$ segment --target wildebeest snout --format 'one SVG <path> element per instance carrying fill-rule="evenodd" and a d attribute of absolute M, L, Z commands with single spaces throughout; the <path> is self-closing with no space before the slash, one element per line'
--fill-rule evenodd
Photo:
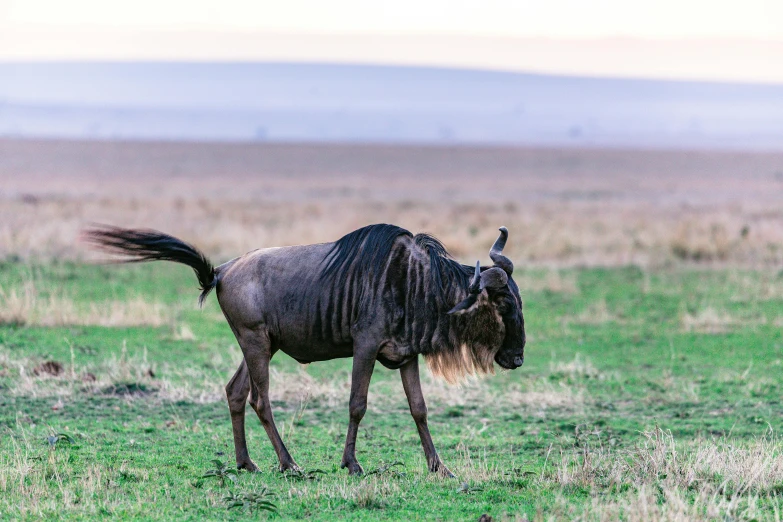
<path fill-rule="evenodd" d="M 495 362 L 503 368 L 511 370 L 518 368 L 524 364 L 524 353 L 520 350 L 503 352 L 505 351 L 499 351 L 495 358 Z"/>

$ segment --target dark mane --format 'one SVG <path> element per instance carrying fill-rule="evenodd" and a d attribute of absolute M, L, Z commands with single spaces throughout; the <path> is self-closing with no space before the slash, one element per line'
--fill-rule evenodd
<path fill-rule="evenodd" d="M 435 237 L 421 232 L 414 237 L 415 244 L 427 252 L 430 258 L 430 282 L 437 292 L 438 297 L 442 300 L 446 297 L 445 290 L 452 281 L 459 286 L 467 287 L 473 272 L 473 267 L 463 265 L 453 259 L 443 244 Z"/>
<path fill-rule="evenodd" d="M 344 285 L 351 276 L 351 272 L 364 274 L 371 279 L 381 273 L 390 255 L 395 240 L 401 236 L 412 237 L 415 244 L 426 252 L 430 259 L 430 288 L 435 291 L 439 299 L 445 299 L 445 289 L 453 283 L 466 288 L 473 273 L 473 268 L 455 261 L 441 242 L 436 238 L 428 234 L 418 234 L 414 236 L 408 231 L 398 226 L 386 224 L 375 224 L 364 227 L 345 235 L 336 242 L 324 259 L 326 265 L 320 277 L 325 280 L 332 280 L 339 285 Z"/>
<path fill-rule="evenodd" d="M 400 227 L 387 224 L 374 224 L 356 230 L 337 240 L 324 259 L 326 266 L 322 271 L 321 278 L 325 280 L 333 280 L 340 286 L 344 285 L 350 276 L 351 268 L 370 277 L 379 274 L 382 270 L 390 254 L 395 240 L 401 236 L 413 237 L 410 232 Z"/>

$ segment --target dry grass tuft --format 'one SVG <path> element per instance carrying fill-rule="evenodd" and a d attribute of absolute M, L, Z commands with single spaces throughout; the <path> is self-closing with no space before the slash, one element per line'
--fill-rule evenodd
<path fill-rule="evenodd" d="M 563 319 L 566 323 L 570 322 L 578 324 L 599 325 L 619 321 L 618 317 L 609 310 L 608 305 L 605 298 L 601 298 L 595 301 L 590 302 L 586 308 L 576 316 Z"/>
<path fill-rule="evenodd" d="M 595 379 L 604 380 L 608 379 L 610 375 L 599 371 L 593 364 L 591 360 L 578 352 L 572 361 L 565 362 L 561 361 L 554 362 L 550 362 L 550 372 L 556 376 L 565 376 L 571 381 L 576 381 L 584 379 Z"/>
<path fill-rule="evenodd" d="M 704 439 L 686 444 L 678 444 L 670 432 L 658 428 L 643 433 L 631 448 L 605 444 L 597 431 L 595 442 L 583 437 L 580 444 L 569 450 L 553 451 L 544 470 L 531 478 L 532 486 L 548 490 L 582 488 L 591 492 L 592 499 L 586 504 L 561 496 L 552 510 L 532 515 L 533 520 L 547 521 L 554 520 L 605 521 L 624 520 L 641 522 L 735 520 L 781 520 L 779 489 L 783 481 L 783 441 L 772 434 L 750 441 L 739 441 L 726 438 L 715 440 Z M 458 447 L 459 457 L 450 463 L 462 481 L 479 483 L 503 479 L 509 472 L 489 465 L 482 451 L 461 443 Z M 529 520 L 526 514 L 515 520 Z"/>
<path fill-rule="evenodd" d="M 678 445 L 670 432 L 658 429 L 643 433 L 641 441 L 631 450 L 614 450 L 609 447 L 584 445 L 573 452 L 562 452 L 560 461 L 550 473 L 550 479 L 561 485 L 577 485 L 585 487 L 607 487 L 625 484 L 633 486 L 650 485 L 660 485 L 672 490 L 702 490 L 714 493 L 738 495 L 767 493 L 783 481 L 783 441 L 770 435 L 756 439 L 746 444 L 738 443 L 725 439 L 714 441 L 702 440 L 691 446 Z"/>
<path fill-rule="evenodd" d="M 145 501 L 140 494 L 130 495 L 119 486 L 118 481 L 123 478 L 142 483 L 149 482 L 152 470 L 133 467 L 123 462 L 116 471 L 96 464 L 89 464 L 82 470 L 75 470 L 71 452 L 51 449 L 42 456 L 40 449 L 40 436 L 21 426 L 17 426 L 18 436 L 11 438 L 11 451 L 0 452 L 0 512 L 13 515 L 14 519 L 38 519 L 51 518 L 53 512 L 60 515 L 84 510 L 83 501 L 87 497 L 95 506 L 87 514 L 104 518 L 115 511 L 138 510 Z M 53 484 L 57 491 L 56 495 L 51 494 Z"/>
<path fill-rule="evenodd" d="M 741 233 L 729 234 L 727 225 L 723 223 L 695 223 L 687 220 L 679 225 L 671 240 L 670 246 L 672 254 L 677 258 L 686 261 L 724 261 L 728 259 L 734 249 L 740 246 Z"/>
<path fill-rule="evenodd" d="M 13 288 L 9 290 L 0 287 L 0 324 L 17 325 L 23 325 L 28 323 L 31 312 L 34 309 L 36 301 L 35 296 L 35 289 L 31 282 L 25 282 L 21 289 Z"/>
<path fill-rule="evenodd" d="M 194 333 L 190 327 L 186 324 L 180 324 L 174 331 L 172 338 L 173 340 L 182 341 L 193 341 L 197 339 Z"/>
<path fill-rule="evenodd" d="M 642 439 L 631 450 L 618 450 L 600 445 L 583 445 L 571 452 L 563 451 L 552 469 L 547 470 L 541 477 L 542 482 L 563 487 L 576 486 L 599 490 L 612 489 L 630 489 L 629 493 L 617 499 L 595 498 L 586 509 L 562 503 L 562 515 L 574 520 L 595 521 L 613 520 L 660 521 L 713 520 L 719 519 L 744 520 L 767 518 L 758 503 L 760 498 L 772 495 L 783 481 L 783 441 L 770 435 L 746 443 L 727 440 L 702 440 L 690 445 L 678 445 L 670 432 L 657 429 L 643 433 Z M 779 508 L 776 520 L 780 520 Z"/>
<path fill-rule="evenodd" d="M 93 325 L 114 327 L 129 326 L 160 326 L 171 323 L 172 317 L 171 308 L 160 303 L 150 302 L 140 297 L 120 301 L 116 300 L 102 302 L 80 303 L 66 296 L 53 294 L 43 297 L 32 280 L 26 280 L 18 287 L 7 289 L 0 287 L 0 324 L 39 326 L 80 326 Z"/>
<path fill-rule="evenodd" d="M 779 272 L 767 270 L 758 270 L 751 273 L 733 270 L 728 272 L 728 276 L 727 283 L 733 291 L 731 300 L 735 302 L 750 302 L 776 300 L 783 300 L 783 272 Z"/>
<path fill-rule="evenodd" d="M 587 393 L 584 388 L 569 386 L 563 383 L 554 384 L 547 381 L 541 381 L 536 390 L 518 391 L 512 388 L 506 395 L 506 403 L 517 406 L 524 406 L 540 410 L 545 410 L 551 408 L 559 408 L 577 410 L 581 410 L 586 400 Z"/>
<path fill-rule="evenodd" d="M 551 408 L 580 409 L 588 395 L 583 385 L 571 385 L 562 382 L 554 383 L 545 378 L 531 378 L 519 383 L 512 383 L 501 390 L 493 387 L 483 379 L 472 379 L 458 386 L 450 385 L 425 373 L 422 379 L 422 387 L 424 395 L 431 407 L 464 407 L 490 404 L 512 408 L 526 408 L 536 410 L 545 410 Z"/>
<path fill-rule="evenodd" d="M 681 323 L 683 330 L 690 332 L 707 333 L 713 334 L 726 332 L 737 325 L 737 321 L 726 312 L 720 312 L 711 307 L 699 311 L 698 313 L 694 314 L 686 312 L 681 317 Z"/>
<path fill-rule="evenodd" d="M 621 520 L 631 522 L 711 522 L 717 520 L 766 520 L 764 513 L 758 506 L 758 498 L 754 496 L 738 497 L 733 500 L 703 492 L 697 493 L 693 499 L 686 491 L 675 489 L 661 489 L 644 484 L 637 490 L 627 494 L 618 499 L 593 498 L 591 503 L 584 512 L 578 513 L 572 508 L 570 518 L 575 521 L 606 522 Z M 771 519 L 779 521 L 780 517 Z"/>
<path fill-rule="evenodd" d="M 238 348 L 233 344 L 216 352 L 210 365 L 178 365 L 165 363 L 155 368 L 147 361 L 145 349 L 132 353 L 123 348 L 119 356 L 113 356 L 99 363 L 81 363 L 77 353 L 70 364 L 52 362 L 62 368 L 61 372 L 44 371 L 48 363 L 35 358 L 13 357 L 11 352 L 0 347 L 0 365 L 9 381 L 8 393 L 15 396 L 48 397 L 66 398 L 83 392 L 103 394 L 120 386 L 123 390 L 129 386 L 140 393 L 153 396 L 158 400 L 174 401 L 186 400 L 198 403 L 221 402 L 225 400 L 224 386 L 242 355 Z M 529 379 L 521 383 L 514 383 L 502 390 L 483 379 L 472 379 L 459 386 L 450 385 L 424 371 L 422 378 L 424 394 L 432 408 L 443 408 L 455 406 L 473 408 L 489 404 L 540 411 L 552 408 L 579 409 L 584 405 L 587 394 L 583 383 L 551 382 L 548 378 Z M 345 408 L 350 394 L 350 373 L 346 371 L 323 377 L 316 377 L 307 372 L 307 366 L 301 366 L 294 372 L 282 372 L 273 367 L 270 376 L 270 398 L 277 408 L 293 410 L 306 408 L 337 409 Z M 368 406 L 372 411 L 379 412 L 407 408 L 401 383 L 398 379 L 376 381 L 370 388 Z"/>
<path fill-rule="evenodd" d="M 524 300 L 525 292 L 547 292 L 574 295 L 579 293 L 579 289 L 576 274 L 572 272 L 565 272 L 558 270 L 551 269 L 546 271 L 545 277 L 529 272 L 515 272 L 513 276 L 519 287 Z"/>
<path fill-rule="evenodd" d="M 746 317 L 741 319 L 733 316 L 725 311 L 719 311 L 711 307 L 707 307 L 694 314 L 685 311 L 681 316 L 681 326 L 684 331 L 701 333 L 714 334 L 724 333 L 738 327 L 746 327 L 750 325 L 755 325 L 755 326 L 767 324 L 767 318 L 762 315 L 755 317 Z"/>
<path fill-rule="evenodd" d="M 270 400 L 279 403 L 284 403 L 289 407 L 298 407 L 303 404 L 309 404 L 324 408 L 332 408 L 345 407 L 350 393 L 350 375 L 346 373 L 335 375 L 327 379 L 318 379 L 309 374 L 304 366 L 300 366 L 296 373 L 282 372 L 272 369 L 270 377 Z M 377 405 L 383 399 L 383 394 L 371 393 L 368 402 L 373 405 Z"/>
<path fill-rule="evenodd" d="M 74 353 L 70 364 L 52 360 L 42 361 L 28 357 L 14 358 L 10 352 L 0 346 L 0 367 L 5 368 L 8 385 L 5 392 L 13 396 L 21 396 L 37 398 L 46 397 L 65 399 L 74 395 L 84 393 L 104 394 L 116 390 L 129 390 L 130 394 L 134 391 L 157 390 L 164 385 L 162 381 L 154 377 L 155 373 L 147 360 L 146 349 L 130 356 L 124 345 L 119 357 L 113 356 L 99 363 L 80 365 Z"/>

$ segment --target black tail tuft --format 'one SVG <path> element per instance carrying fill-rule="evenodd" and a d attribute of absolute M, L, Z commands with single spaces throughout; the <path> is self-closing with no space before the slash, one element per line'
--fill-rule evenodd
<path fill-rule="evenodd" d="M 191 245 L 176 238 L 151 229 L 131 229 L 102 225 L 98 225 L 83 232 L 84 239 L 91 244 L 99 249 L 109 253 L 128 256 L 120 262 L 142 262 L 159 260 L 171 261 L 187 265 L 193 269 L 198 279 L 201 291 L 199 299 L 200 306 L 208 294 L 217 284 L 214 267 L 202 252 Z"/>

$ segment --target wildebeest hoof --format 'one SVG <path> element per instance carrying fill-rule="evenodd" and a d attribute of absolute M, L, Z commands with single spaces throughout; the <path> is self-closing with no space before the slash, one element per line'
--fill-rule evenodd
<path fill-rule="evenodd" d="M 281 472 L 291 471 L 296 472 L 301 472 L 302 468 L 295 463 L 294 461 L 289 461 L 291 462 L 281 463 L 278 470 Z"/>
<path fill-rule="evenodd" d="M 362 467 L 358 462 L 354 461 L 349 463 L 344 462 L 341 464 L 341 468 L 348 468 L 349 472 L 349 475 L 361 475 L 365 472 Z"/>
<path fill-rule="evenodd" d="M 443 463 L 439 462 L 429 467 L 430 471 L 434 473 L 438 473 L 441 477 L 448 478 L 457 478 Z"/>
<path fill-rule="evenodd" d="M 452 479 L 456 478 L 456 475 L 451 472 L 447 467 L 443 466 L 440 466 L 442 467 L 436 471 L 442 476 L 442 477 Z"/>
<path fill-rule="evenodd" d="M 259 468 L 251 461 L 253 460 L 249 460 L 247 461 L 242 463 L 238 463 L 237 465 L 237 469 L 240 470 L 245 470 L 249 472 L 258 472 Z"/>

